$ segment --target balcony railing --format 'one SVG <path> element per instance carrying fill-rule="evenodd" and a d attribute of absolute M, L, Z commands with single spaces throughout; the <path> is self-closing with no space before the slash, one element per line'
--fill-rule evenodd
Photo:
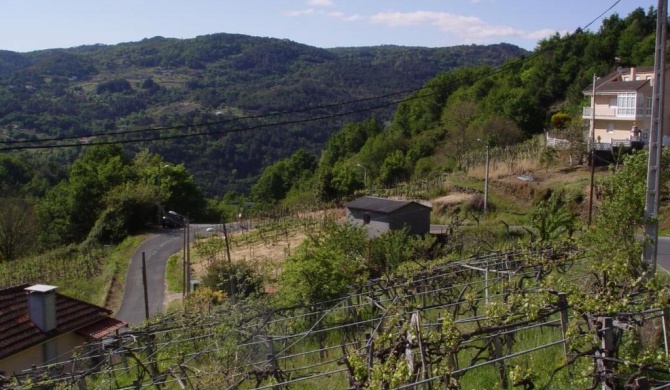
<path fill-rule="evenodd" d="M 635 146 L 639 147 L 643 145 L 646 147 L 647 143 L 646 140 L 641 137 L 632 136 L 628 139 L 613 139 L 609 142 L 597 142 L 593 143 L 593 149 L 601 151 L 610 150 L 615 147 L 628 147 Z"/>
<path fill-rule="evenodd" d="M 635 110 L 631 109 L 620 110 L 616 107 L 613 107 L 609 109 L 599 109 L 596 113 L 596 117 L 601 118 L 605 117 L 610 118 L 623 118 L 628 119 L 633 118 L 637 118 L 651 115 L 651 108 L 647 108 L 639 107 Z M 583 118 L 587 119 L 591 118 L 591 107 L 583 107 Z"/>

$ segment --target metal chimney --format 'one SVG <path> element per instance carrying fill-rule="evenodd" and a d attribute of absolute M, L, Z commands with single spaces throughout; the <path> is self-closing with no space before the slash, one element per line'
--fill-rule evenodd
<path fill-rule="evenodd" d="M 54 286 L 37 284 L 26 288 L 28 303 L 29 318 L 42 332 L 48 332 L 56 329 L 56 295 L 55 291 L 58 287 Z"/>

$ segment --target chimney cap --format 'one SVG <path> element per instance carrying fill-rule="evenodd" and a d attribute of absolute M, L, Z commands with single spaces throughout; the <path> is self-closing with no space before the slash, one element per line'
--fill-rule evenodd
<path fill-rule="evenodd" d="M 32 293 L 33 292 L 46 293 L 54 290 L 57 289 L 57 286 L 39 284 L 28 287 L 24 290 Z"/>

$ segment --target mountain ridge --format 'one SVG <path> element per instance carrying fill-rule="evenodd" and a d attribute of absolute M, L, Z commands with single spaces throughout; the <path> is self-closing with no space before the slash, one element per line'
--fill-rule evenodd
<path fill-rule="evenodd" d="M 185 39 L 157 37 L 112 45 L 87 45 L 65 49 L 50 49 L 24 53 L 0 51 L 0 141 L 54 137 L 101 136 L 120 129 L 185 126 L 302 110 L 311 107 L 333 105 L 337 107 L 318 111 L 321 116 L 334 115 L 333 119 L 301 125 L 282 125 L 254 134 L 231 134 L 184 140 L 175 145 L 169 141 L 144 142 L 126 147 L 132 153 L 145 148 L 162 155 L 171 163 L 185 163 L 209 196 L 232 190 L 245 192 L 265 167 L 302 147 L 317 156 L 330 134 L 347 122 L 361 120 L 373 113 L 384 121 L 390 119 L 392 107 L 366 112 L 366 104 L 356 103 L 347 108 L 359 113 L 341 117 L 343 111 L 339 104 L 419 89 L 437 74 L 465 66 L 481 65 L 498 66 L 508 59 L 527 54 L 525 50 L 509 44 L 455 46 L 443 48 L 404 47 L 392 45 L 322 49 L 282 39 L 220 33 Z M 67 164 L 80 153 L 75 150 L 58 156 Z M 270 124 L 268 119 L 245 122 L 244 127 Z M 376 106 L 388 105 L 391 99 L 378 99 Z M 209 131 L 221 133 L 222 126 L 213 126 Z M 305 115 L 292 114 L 291 119 L 305 119 Z"/>

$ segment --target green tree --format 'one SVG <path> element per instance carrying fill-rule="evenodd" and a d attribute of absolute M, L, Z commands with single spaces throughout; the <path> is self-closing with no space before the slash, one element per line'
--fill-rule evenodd
<path fill-rule="evenodd" d="M 332 170 L 332 177 L 329 186 L 330 191 L 334 196 L 339 197 L 352 194 L 356 191 L 364 188 L 365 172 L 357 164 L 350 160 L 345 160 L 337 163 Z"/>
<path fill-rule="evenodd" d="M 271 166 L 267 167 L 263 172 L 252 188 L 251 192 L 251 196 L 255 201 L 265 203 L 274 203 L 284 198 L 286 194 L 285 185 L 283 175 L 284 167 L 287 165 L 285 161 L 280 161 Z"/>
<path fill-rule="evenodd" d="M 433 259 L 441 254 L 439 248 L 436 244 L 436 238 L 430 235 L 420 236 L 413 235 L 409 233 L 409 229 L 403 229 L 401 230 L 391 230 L 371 240 L 369 244 L 369 253 L 368 266 L 370 277 L 391 276 L 402 263 L 413 262 L 419 263 Z"/>
<path fill-rule="evenodd" d="M 68 243 L 79 242 L 86 237 L 104 208 L 104 197 L 108 191 L 124 182 L 128 179 L 131 172 L 126 157 L 119 145 L 95 147 L 88 149 L 86 153 L 72 165 L 69 178 L 51 189 L 40 203 L 39 207 L 40 225 L 40 236 L 44 244 L 49 247 Z"/>
<path fill-rule="evenodd" d="M 32 203 L 29 199 L 19 198 L 0 198 L 0 261 L 10 261 L 35 252 L 39 249 L 35 244 L 35 240 L 38 228 L 37 221 L 37 217 Z"/>
<path fill-rule="evenodd" d="M 70 171 L 68 182 L 71 192 L 72 200 L 71 207 L 69 211 L 71 228 L 74 236 L 77 241 L 83 240 L 88 234 L 104 207 L 104 197 L 108 191 L 128 180 L 130 173 L 129 161 L 119 145 L 110 145 L 91 148 L 79 159 L 74 162 Z"/>
<path fill-rule="evenodd" d="M 219 291 L 225 291 L 229 297 L 233 296 L 246 298 L 254 294 L 258 294 L 263 292 L 263 284 L 261 276 L 257 273 L 251 265 L 244 261 L 237 261 L 232 263 L 219 259 L 213 262 L 207 269 L 202 281 L 203 285 Z"/>
<path fill-rule="evenodd" d="M 196 220 L 204 215 L 206 211 L 206 201 L 203 193 L 193 175 L 187 170 L 183 164 L 178 165 L 170 165 L 162 167 L 160 171 L 160 196 L 166 210 L 172 210 L 188 217 L 192 220 Z"/>
<path fill-rule="evenodd" d="M 33 173 L 31 168 L 21 159 L 17 156 L 2 154 L 0 157 L 0 192 L 15 192 L 20 190 L 32 180 Z"/>
<path fill-rule="evenodd" d="M 268 203 L 274 203 L 284 199 L 290 191 L 310 190 L 311 180 L 316 169 L 316 159 L 310 154 L 301 148 L 289 158 L 281 160 L 270 166 L 265 169 L 256 183 L 252 188 L 251 194 L 253 199 L 259 202 Z"/>
<path fill-rule="evenodd" d="M 462 167 L 463 163 L 462 159 L 468 150 L 477 142 L 477 138 L 481 138 L 481 134 L 477 132 L 473 125 L 478 113 L 476 103 L 469 101 L 458 101 L 445 106 L 441 118 L 441 125 L 445 129 L 446 137 L 445 143 L 450 157 L 454 159 L 457 167 Z"/>
<path fill-rule="evenodd" d="M 91 246 L 112 245 L 120 242 L 128 236 L 137 233 L 146 228 L 147 223 L 154 221 L 157 194 L 152 187 L 135 182 L 130 182 L 114 188 L 107 193 L 104 200 L 105 208 L 99 215 L 94 225 L 89 232 L 85 243 Z"/>
<path fill-rule="evenodd" d="M 405 162 L 405 157 L 402 151 L 398 150 L 393 152 L 385 158 L 383 163 L 380 169 L 378 181 L 382 184 L 388 186 L 393 184 L 400 180 L 404 180 L 408 179 L 408 173 Z"/>
<path fill-rule="evenodd" d="M 367 279 L 365 260 L 365 251 L 367 240 L 367 234 L 363 229 L 346 224 L 333 224 L 326 227 L 325 231 L 311 234 L 300 246 L 293 255 L 286 260 L 285 268 L 280 277 L 280 287 L 279 295 L 283 302 L 290 305 L 301 304 L 313 304 L 342 296 L 352 287 Z"/>
<path fill-rule="evenodd" d="M 646 270 L 641 261 L 641 242 L 636 236 L 646 222 L 644 214 L 646 194 L 646 179 L 648 152 L 641 151 L 625 157 L 623 166 L 613 173 L 612 178 L 600 184 L 602 200 L 598 206 L 591 226 L 580 240 L 580 244 L 587 252 L 588 257 L 594 260 L 593 267 L 600 274 L 606 272 L 612 284 L 631 291 L 642 286 L 640 278 Z M 670 177 L 670 151 L 666 149 L 663 153 L 661 163 L 661 200 L 667 196 Z"/>
<path fill-rule="evenodd" d="M 338 161 L 352 156 L 359 152 L 368 139 L 382 133 L 383 128 L 376 118 L 372 117 L 360 123 L 354 122 L 348 123 L 340 130 L 332 134 L 325 147 L 321 161 L 322 165 L 332 166 Z"/>

